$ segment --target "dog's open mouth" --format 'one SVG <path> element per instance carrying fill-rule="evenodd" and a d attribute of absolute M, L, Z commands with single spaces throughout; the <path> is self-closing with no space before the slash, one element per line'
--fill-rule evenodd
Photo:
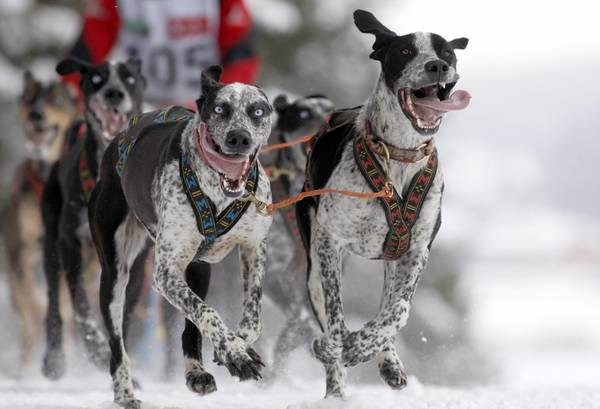
<path fill-rule="evenodd" d="M 400 89 L 398 93 L 400 104 L 404 113 L 411 121 L 415 129 L 421 133 L 428 134 L 436 132 L 441 124 L 442 117 L 446 112 L 465 109 L 469 104 L 471 97 L 467 91 L 462 90 L 458 90 L 451 94 L 450 93 L 456 82 L 452 83 L 439 83 L 422 87 L 418 89 L 406 88 Z"/>
<path fill-rule="evenodd" d="M 123 129 L 127 122 L 130 115 L 130 113 L 122 112 L 114 107 L 101 105 L 92 101 L 90 105 L 94 114 L 100 123 L 103 130 L 103 137 L 109 142 Z"/>
<path fill-rule="evenodd" d="M 40 156 L 45 148 L 52 145 L 58 135 L 59 129 L 59 125 L 48 125 L 38 126 L 28 123 L 26 127 L 27 140 L 26 141 L 26 149 L 32 157 L 36 157 Z"/>
<path fill-rule="evenodd" d="M 213 139 L 208 132 L 204 123 L 201 123 L 198 128 L 197 139 L 197 146 L 206 162 L 219 173 L 221 187 L 225 195 L 231 197 L 240 197 L 245 191 L 247 180 L 251 169 L 254 164 L 259 149 L 256 149 L 252 155 L 241 155 L 237 154 L 233 155 L 224 153 L 220 147 Z"/>
<path fill-rule="evenodd" d="M 54 140 L 58 133 L 58 125 L 35 125 L 31 123 L 27 123 L 26 127 L 26 131 L 28 140 L 33 146 L 38 147 L 45 144 L 50 144 Z"/>

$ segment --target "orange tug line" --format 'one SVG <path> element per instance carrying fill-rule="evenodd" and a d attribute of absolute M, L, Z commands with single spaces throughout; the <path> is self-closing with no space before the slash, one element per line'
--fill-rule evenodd
<path fill-rule="evenodd" d="M 370 192 L 366 193 L 353 191 L 327 188 L 318 189 L 306 191 L 276 203 L 268 204 L 259 200 L 252 195 L 245 196 L 242 200 L 246 200 L 254 203 L 259 213 L 271 216 L 277 210 L 294 204 L 306 198 L 322 195 L 326 193 L 334 193 L 361 199 L 369 199 L 385 197 L 391 197 L 393 194 L 392 184 L 388 182 L 384 188 L 376 192 Z M 308 142 L 314 138 L 316 134 L 311 134 L 300 137 L 288 142 L 268 145 L 262 148 L 260 152 L 268 152 L 283 149 L 291 146 Z"/>

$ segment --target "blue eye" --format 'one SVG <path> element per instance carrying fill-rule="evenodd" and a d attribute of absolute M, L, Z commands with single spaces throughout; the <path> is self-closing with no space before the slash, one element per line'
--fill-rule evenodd
<path fill-rule="evenodd" d="M 257 117 L 262 117 L 264 114 L 264 110 L 262 108 L 258 108 L 254 110 L 254 116 Z"/>
<path fill-rule="evenodd" d="M 312 117 L 311 112 L 307 110 L 303 110 L 299 112 L 299 117 L 304 120 L 306 120 Z"/>
<path fill-rule="evenodd" d="M 91 82 L 96 85 L 100 84 L 102 82 L 102 78 L 98 75 L 93 75 L 91 78 Z"/>
<path fill-rule="evenodd" d="M 126 78 L 126 82 L 131 85 L 134 85 L 136 81 L 136 80 L 133 76 L 129 76 Z"/>
<path fill-rule="evenodd" d="M 217 104 L 214 108 L 214 112 L 219 115 L 223 114 L 224 112 L 224 110 L 222 106 L 218 105 Z"/>

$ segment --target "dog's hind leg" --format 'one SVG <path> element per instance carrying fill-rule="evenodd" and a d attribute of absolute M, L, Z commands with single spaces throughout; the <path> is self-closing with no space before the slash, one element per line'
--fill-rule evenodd
<path fill-rule="evenodd" d="M 344 397 L 346 370 L 342 364 L 343 339 L 348 332 L 345 322 L 341 296 L 341 276 L 342 260 L 341 245 L 320 227 L 317 222 L 313 219 L 311 238 L 308 283 L 309 294 L 314 311 L 324 333 L 324 336 L 313 343 L 313 350 L 316 357 L 324 364 L 326 372 L 326 397 Z"/>
<path fill-rule="evenodd" d="M 302 346 L 309 345 L 312 339 L 318 334 L 319 330 L 309 309 L 309 303 L 305 285 L 306 277 L 306 265 L 304 249 L 297 248 L 291 261 L 274 263 L 269 254 L 269 266 L 273 266 L 267 273 L 265 280 L 265 293 L 276 305 L 285 317 L 284 327 L 280 332 L 275 343 L 272 369 L 269 374 L 272 379 L 274 370 L 280 371 L 284 369 L 292 351 Z M 279 248 L 272 253 L 285 253 L 287 249 Z M 273 243 L 271 247 L 277 245 Z"/>
<path fill-rule="evenodd" d="M 45 232 L 43 240 L 44 271 L 47 285 L 47 294 L 48 298 L 46 322 L 46 349 L 43 360 L 42 372 L 47 378 L 57 379 L 63 376 L 66 368 L 66 364 L 62 341 L 62 319 L 60 315 L 60 296 L 59 292 L 60 286 L 60 264 L 57 244 L 58 238 L 58 229 L 62 203 L 62 197 L 58 180 L 58 167 L 54 166 L 51 170 L 44 191 L 42 205 L 42 216 Z"/>
<path fill-rule="evenodd" d="M 109 344 L 111 352 L 110 371 L 113 381 L 114 400 L 118 404 L 128 409 L 139 409 L 142 403 L 135 398 L 128 357 L 126 351 L 123 337 L 125 329 L 123 324 L 126 305 L 126 295 L 131 269 L 135 261 L 143 257 L 146 240 L 146 233 L 134 216 L 128 213 L 127 205 L 121 189 L 108 189 L 118 186 L 118 180 L 105 187 L 108 180 L 101 180 L 92 195 L 89 210 L 90 226 L 102 268 L 100 294 L 100 308 L 109 336 Z M 131 271 L 136 274 L 143 274 L 143 269 L 139 271 Z"/>
<path fill-rule="evenodd" d="M 68 204 L 62 208 L 59 244 L 60 258 L 65 270 L 68 285 L 75 314 L 75 321 L 77 332 L 82 340 L 88 356 L 93 363 L 100 368 L 105 368 L 109 358 L 109 352 L 105 337 L 93 316 L 85 288 L 82 264 L 82 243 L 77 231 L 81 227 L 80 216 L 80 207 Z"/>
<path fill-rule="evenodd" d="M 186 319 L 185 324 L 185 328 L 182 334 L 182 345 L 185 362 L 185 375 L 187 387 L 193 392 L 203 395 L 208 394 L 217 390 L 216 382 L 213 376 L 205 370 L 202 357 L 202 336 L 196 326 L 190 321 Z M 187 266 L 185 274 L 187 283 L 192 291 L 204 301 L 207 295 L 210 281 L 211 269 L 209 264 L 201 262 L 192 262 Z"/>
<path fill-rule="evenodd" d="M 160 297 L 159 302 L 161 314 L 161 319 L 165 335 L 165 351 L 163 367 L 163 374 L 162 378 L 166 381 L 173 378 L 177 361 L 176 351 L 178 351 L 178 341 L 179 337 L 177 331 L 180 315 L 176 308 L 163 298 Z"/>
<path fill-rule="evenodd" d="M 134 310 L 139 300 L 143 287 L 145 272 L 146 261 L 148 257 L 149 247 L 144 247 L 135 259 L 130 269 L 129 276 L 129 280 L 126 288 L 125 305 L 125 313 L 123 319 L 123 332 L 126 346 L 129 336 L 129 324 L 133 315 Z M 140 384 L 133 378 L 133 387 L 140 390 Z M 147 238 L 143 237 L 140 241 L 145 242 Z"/>

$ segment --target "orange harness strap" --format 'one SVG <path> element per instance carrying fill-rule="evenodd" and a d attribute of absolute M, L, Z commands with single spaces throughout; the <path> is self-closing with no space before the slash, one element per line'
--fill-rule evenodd
<path fill-rule="evenodd" d="M 248 195 L 241 199 L 254 203 L 259 213 L 266 215 L 272 215 L 277 210 L 294 204 L 306 198 L 322 195 L 326 193 L 333 193 L 363 199 L 370 199 L 384 197 L 391 197 L 393 193 L 392 185 L 386 185 L 384 188 L 376 192 L 370 192 L 366 193 L 344 190 L 325 188 L 312 190 L 300 193 L 296 195 L 273 204 L 268 204 L 259 200 L 253 195 Z"/>
<path fill-rule="evenodd" d="M 315 134 L 311 134 L 300 137 L 288 142 L 268 145 L 261 148 L 261 152 L 269 152 L 275 150 L 279 150 L 291 146 L 308 142 L 314 138 Z"/>
<path fill-rule="evenodd" d="M 273 204 L 268 204 L 258 199 L 250 193 L 239 200 L 249 201 L 255 204 L 258 212 L 264 215 L 272 215 L 277 210 L 294 204 L 306 198 L 322 195 L 326 193 L 333 193 L 363 199 L 371 199 L 385 197 L 391 197 L 393 194 L 393 186 L 388 181 L 384 187 L 378 191 L 365 193 L 339 189 L 323 188 L 302 192 L 296 195 Z M 288 142 L 269 145 L 262 148 L 260 152 L 267 152 L 282 149 L 291 146 L 308 142 L 312 140 L 316 134 L 311 134 L 300 137 Z M 385 161 L 386 173 L 389 173 L 389 152 L 385 149 L 386 156 Z"/>

